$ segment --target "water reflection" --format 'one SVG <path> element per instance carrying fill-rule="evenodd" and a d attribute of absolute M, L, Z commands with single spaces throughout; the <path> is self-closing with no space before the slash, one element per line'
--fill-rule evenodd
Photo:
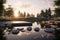
<path fill-rule="evenodd" d="M 32 26 L 33 28 L 37 27 L 41 28 L 41 27 L 40 23 L 34 22 Z"/>
<path fill-rule="evenodd" d="M 14 27 L 14 29 L 17 29 L 17 28 L 24 28 L 25 32 L 21 32 L 20 30 L 19 33 L 17 35 L 15 35 L 11 33 L 10 34 L 6 34 L 7 40 L 17 40 L 18 39 L 18 40 L 47 40 L 47 39 L 50 40 L 53 39 L 53 37 L 54 35 L 50 33 L 46 33 L 46 32 L 44 32 L 44 29 L 41 28 L 40 22 L 37 23 L 37 22 L 32 23 L 33 25 L 31 26 L 30 27 L 32 27 L 32 30 L 30 31 L 27 30 L 27 27 L 29 27 L 29 26 L 27 26 L 26 27 L 24 26 L 22 27 L 21 25 L 20 27 Z M 36 32 L 33 30 L 37 27 L 40 29 L 39 32 Z M 17 22 L 18 23 L 18 22 Z M 7 32 L 6 32 L 7 33 Z M 49 38 L 49 39 L 48 39 Z"/>
<path fill-rule="evenodd" d="M 29 23 L 31 22 L 23 21 L 9 21 L 7 22 L 16 23 Z"/>

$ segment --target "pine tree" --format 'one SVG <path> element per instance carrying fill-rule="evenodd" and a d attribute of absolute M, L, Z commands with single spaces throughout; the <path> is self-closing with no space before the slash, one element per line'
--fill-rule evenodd
<path fill-rule="evenodd" d="M 0 16 L 4 15 L 3 14 L 4 9 L 4 5 L 2 4 L 6 3 L 6 0 L 0 0 Z"/>
<path fill-rule="evenodd" d="M 45 15 L 48 20 L 51 19 L 51 9 L 49 7 L 48 11 L 46 8 L 45 13 Z"/>
<path fill-rule="evenodd" d="M 42 10 L 41 9 L 41 14 L 40 14 L 42 18 L 46 18 L 44 17 L 46 16 L 44 11 Z"/>
<path fill-rule="evenodd" d="M 51 18 L 51 9 L 49 7 L 48 12 L 49 18 Z"/>
<path fill-rule="evenodd" d="M 26 18 L 26 12 L 24 12 L 24 18 Z"/>
<path fill-rule="evenodd" d="M 55 0 L 54 2 L 56 7 L 55 10 L 55 15 L 56 17 L 60 17 L 60 0 Z"/>

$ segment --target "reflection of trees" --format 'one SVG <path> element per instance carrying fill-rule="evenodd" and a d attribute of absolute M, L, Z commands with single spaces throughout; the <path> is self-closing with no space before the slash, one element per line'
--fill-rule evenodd
<path fill-rule="evenodd" d="M 54 33 L 55 37 L 55 40 L 60 40 L 60 30 L 57 30 L 56 27 L 54 32 L 56 33 Z"/>
<path fill-rule="evenodd" d="M 5 30 L 1 29 L 0 30 L 0 40 L 6 40 L 6 37 L 2 36 L 4 35 L 3 31 Z"/>

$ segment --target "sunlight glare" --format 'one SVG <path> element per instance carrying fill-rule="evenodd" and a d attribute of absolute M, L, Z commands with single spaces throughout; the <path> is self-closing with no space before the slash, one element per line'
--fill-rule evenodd
<path fill-rule="evenodd" d="M 19 14 L 18 13 L 14 13 L 14 17 L 17 18 L 19 17 Z"/>

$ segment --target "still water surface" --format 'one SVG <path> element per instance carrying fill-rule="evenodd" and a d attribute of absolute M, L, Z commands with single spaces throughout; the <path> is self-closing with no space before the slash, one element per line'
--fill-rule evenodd
<path fill-rule="evenodd" d="M 9 34 L 6 32 L 5 36 L 7 37 L 7 40 L 53 40 L 54 36 L 53 34 L 44 32 L 44 29 L 42 29 L 40 23 L 35 22 L 31 24 L 33 25 L 30 27 L 32 27 L 32 31 L 28 31 L 27 28 L 28 27 L 30 26 L 28 26 L 24 27 L 26 26 L 21 27 L 23 26 L 13 28 L 15 29 L 20 28 L 24 28 L 25 32 L 21 32 L 21 31 L 16 35 L 15 35 L 11 33 Z M 38 27 L 39 27 L 40 31 L 39 32 L 35 32 L 34 29 L 34 28 Z M 16 22 L 18 23 L 17 20 Z M 12 20 L 12 22 L 13 22 L 13 21 Z"/>

